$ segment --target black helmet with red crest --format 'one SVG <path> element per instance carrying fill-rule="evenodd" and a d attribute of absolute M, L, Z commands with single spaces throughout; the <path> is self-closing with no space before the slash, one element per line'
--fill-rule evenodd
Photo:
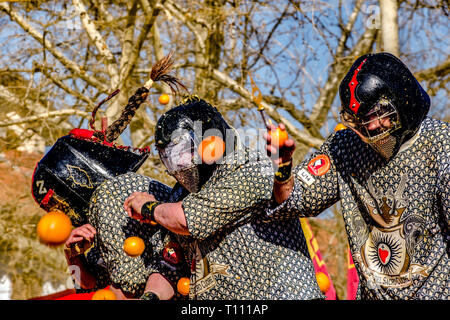
<path fill-rule="evenodd" d="M 339 91 L 341 102 L 341 115 L 343 123 L 353 130 L 366 142 L 387 159 L 391 158 L 399 150 L 400 146 L 416 133 L 429 110 L 430 104 L 430 98 L 404 63 L 393 55 L 388 53 L 376 53 L 362 56 L 356 60 L 340 84 Z"/>

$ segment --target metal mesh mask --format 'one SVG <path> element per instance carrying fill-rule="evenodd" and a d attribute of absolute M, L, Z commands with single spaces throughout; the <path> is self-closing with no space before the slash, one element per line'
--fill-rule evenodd
<path fill-rule="evenodd" d="M 342 123 L 357 133 L 364 142 L 368 144 L 385 158 L 388 159 L 392 156 L 398 143 L 397 139 L 392 133 L 401 128 L 400 118 L 397 110 L 393 104 L 387 99 L 382 97 L 367 113 L 358 117 L 355 115 L 344 110 L 341 113 L 341 119 Z"/>

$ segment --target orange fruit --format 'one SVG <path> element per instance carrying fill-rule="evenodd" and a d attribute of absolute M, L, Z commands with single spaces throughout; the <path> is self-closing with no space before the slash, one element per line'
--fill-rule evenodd
<path fill-rule="evenodd" d="M 117 300 L 115 293 L 108 289 L 100 289 L 95 292 L 92 297 L 91 300 Z"/>
<path fill-rule="evenodd" d="M 329 277 L 324 273 L 322 272 L 317 272 L 316 274 L 316 278 L 320 289 L 323 293 L 327 292 L 331 285 Z"/>
<path fill-rule="evenodd" d="M 185 296 L 189 294 L 190 288 L 190 279 L 187 277 L 184 277 L 180 278 L 177 284 L 177 290 L 180 294 Z"/>
<path fill-rule="evenodd" d="M 163 94 L 160 95 L 158 100 L 159 100 L 160 103 L 164 105 L 168 104 L 170 100 L 170 98 L 168 94 L 163 93 Z"/>
<path fill-rule="evenodd" d="M 129 256 L 134 257 L 140 256 L 143 252 L 145 248 L 145 244 L 143 240 L 138 237 L 134 236 L 127 238 L 124 242 L 123 249 Z"/>
<path fill-rule="evenodd" d="M 203 163 L 212 164 L 221 159 L 225 151 L 225 142 L 220 137 L 216 136 L 209 136 L 203 140 L 198 147 L 198 152 L 200 155 Z"/>
<path fill-rule="evenodd" d="M 335 128 L 334 131 L 336 132 L 342 130 L 347 129 L 347 127 L 341 123 L 338 123 Z"/>
<path fill-rule="evenodd" d="M 68 239 L 70 235 L 72 230 L 72 226 L 70 218 L 61 211 L 51 211 L 43 216 L 40 220 L 37 225 L 37 233 L 39 237 L 42 242 L 51 245 L 60 245 L 64 243 Z"/>
<path fill-rule="evenodd" d="M 282 147 L 288 138 L 288 134 L 286 130 L 281 130 L 278 126 L 275 130 L 271 130 L 270 129 L 269 134 L 271 137 L 271 145 L 277 148 Z"/>

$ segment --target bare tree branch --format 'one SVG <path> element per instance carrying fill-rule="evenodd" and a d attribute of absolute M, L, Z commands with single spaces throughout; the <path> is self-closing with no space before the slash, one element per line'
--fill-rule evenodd
<path fill-rule="evenodd" d="M 325 140 L 314 137 L 303 131 L 301 131 L 296 127 L 286 118 L 277 113 L 272 106 L 267 103 L 263 100 L 260 105 L 265 109 L 269 116 L 278 122 L 281 122 L 285 124 L 288 131 L 292 134 L 293 138 L 302 143 L 311 147 L 319 148 Z M 213 72 L 213 78 L 228 88 L 232 90 L 240 95 L 248 101 L 252 101 L 252 97 L 251 93 L 246 89 L 240 85 L 234 80 L 227 75 L 216 69 Z"/>
<path fill-rule="evenodd" d="M 100 33 L 96 28 L 95 24 L 89 16 L 81 0 L 73 0 L 73 3 L 80 15 L 80 18 L 83 25 L 90 40 L 96 47 L 101 56 L 104 58 L 107 71 L 110 76 L 110 88 L 116 88 L 119 84 L 119 73 L 117 63 L 112 53 L 107 44 Z"/>
<path fill-rule="evenodd" d="M 450 72 L 450 61 L 449 57 L 446 61 L 441 64 L 437 66 L 433 67 L 417 72 L 414 74 L 418 81 L 438 81 L 438 80 L 443 78 L 449 74 Z"/>
<path fill-rule="evenodd" d="M 161 12 L 162 6 L 166 0 L 162 0 L 164 1 L 159 2 L 154 6 L 150 12 L 145 11 L 145 20 L 143 26 L 137 39 L 136 43 L 133 43 L 133 46 L 127 62 L 126 67 L 122 69 L 121 76 L 121 81 L 126 81 L 130 76 L 132 72 L 135 67 L 141 51 L 143 45 L 145 41 L 148 37 L 148 35 L 154 24 L 159 13 Z"/>
<path fill-rule="evenodd" d="M 43 35 L 39 32 L 23 17 L 17 12 L 7 3 L 2 2 L 4 3 L 0 3 L 0 10 L 3 11 L 25 31 L 40 43 L 44 43 L 45 47 L 54 57 L 77 77 L 79 77 L 98 89 L 98 90 L 106 93 L 109 87 L 94 77 L 88 75 L 85 71 L 81 69 L 77 63 L 69 59 L 49 41 L 43 37 Z"/>
<path fill-rule="evenodd" d="M 74 109 L 65 109 L 63 110 L 52 111 L 45 113 L 26 117 L 16 120 L 1 122 L 0 123 L 0 127 L 5 127 L 26 123 L 32 122 L 45 119 L 58 117 L 76 115 L 84 117 L 89 117 L 91 113 L 83 111 Z"/>
<path fill-rule="evenodd" d="M 374 28 L 369 28 L 362 35 L 350 54 L 343 59 L 338 57 L 333 63 L 329 72 L 329 76 L 324 86 L 321 88 L 319 97 L 313 107 L 310 118 L 312 122 L 316 123 L 317 126 L 321 127 L 326 120 L 329 111 L 336 96 L 340 82 L 345 75 L 351 64 L 353 63 L 354 59 L 366 53 L 370 52 L 375 41 L 378 30 Z"/>

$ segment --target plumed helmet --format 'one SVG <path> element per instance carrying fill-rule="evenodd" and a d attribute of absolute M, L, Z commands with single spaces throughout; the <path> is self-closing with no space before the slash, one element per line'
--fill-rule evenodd
<path fill-rule="evenodd" d="M 390 134 L 395 140 L 395 145 L 389 153 L 388 156 L 396 153 L 402 144 L 413 136 L 417 131 L 428 112 L 430 107 L 430 99 L 428 95 L 404 63 L 392 54 L 388 53 L 377 53 L 360 56 L 354 63 L 340 84 L 339 91 L 341 102 L 341 112 L 347 116 L 354 117 L 357 121 L 369 113 L 381 100 L 385 105 L 388 104 L 398 113 L 398 119 L 399 125 Z"/>
<path fill-rule="evenodd" d="M 89 207 L 89 201 L 94 191 L 103 181 L 131 171 L 136 172 L 148 156 L 149 149 L 134 149 L 127 147 L 122 147 L 100 141 L 93 137 L 93 131 L 81 129 L 73 129 L 70 134 L 59 138 L 53 146 L 37 164 L 33 173 L 31 190 L 34 198 L 41 208 L 47 211 L 59 209 L 68 215 L 75 227 L 87 223 L 86 217 Z"/>

